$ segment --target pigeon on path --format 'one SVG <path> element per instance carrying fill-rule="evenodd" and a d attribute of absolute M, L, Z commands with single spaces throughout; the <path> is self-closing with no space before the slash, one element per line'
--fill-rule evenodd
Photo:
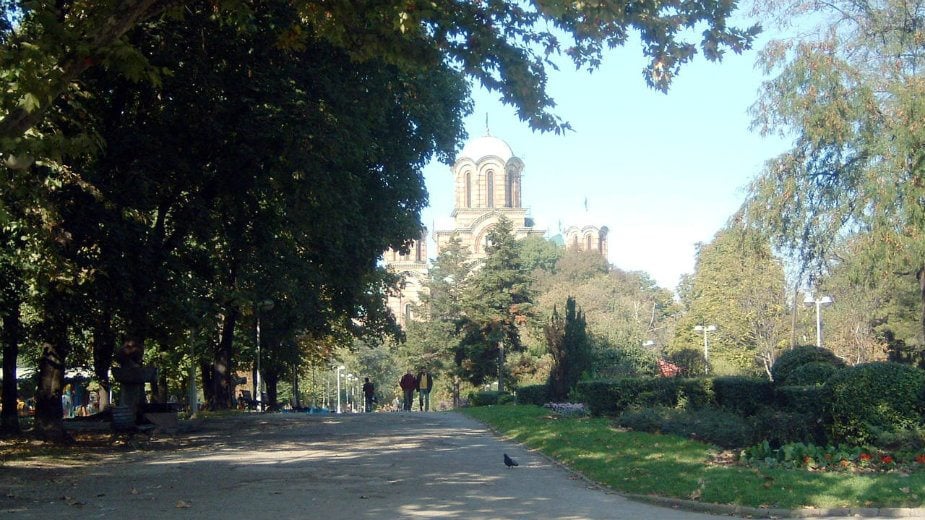
<path fill-rule="evenodd" d="M 503 458 L 504 462 L 505 465 L 510 469 L 511 467 L 518 466 L 517 462 L 511 458 L 505 453 Z"/>

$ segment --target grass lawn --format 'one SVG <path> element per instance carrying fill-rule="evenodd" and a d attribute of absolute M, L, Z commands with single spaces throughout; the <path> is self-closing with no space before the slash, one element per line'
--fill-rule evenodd
<path fill-rule="evenodd" d="M 844 507 L 921 507 L 925 496 L 925 471 L 872 473 L 816 472 L 806 470 L 761 467 L 753 468 L 716 461 L 719 450 L 709 445 L 671 435 L 618 431 L 607 418 L 560 418 L 542 407 L 522 405 L 467 408 L 466 414 L 491 426 L 504 435 L 553 458 L 593 480 L 620 492 L 699 500 L 705 502 L 765 508 Z"/>

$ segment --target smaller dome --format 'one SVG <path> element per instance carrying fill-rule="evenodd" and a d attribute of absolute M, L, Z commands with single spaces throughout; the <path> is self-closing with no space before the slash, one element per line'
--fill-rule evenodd
<path fill-rule="evenodd" d="M 470 141 L 464 146 L 457 159 L 468 158 L 476 162 L 487 156 L 497 156 L 503 161 L 507 161 L 513 157 L 513 153 L 509 145 L 504 141 L 498 138 L 491 136 L 483 136 Z"/>

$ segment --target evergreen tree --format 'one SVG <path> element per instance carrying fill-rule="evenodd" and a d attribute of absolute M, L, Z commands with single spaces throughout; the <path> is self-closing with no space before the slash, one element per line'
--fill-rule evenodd
<path fill-rule="evenodd" d="M 563 319 L 554 308 L 553 315 L 544 329 L 548 348 L 554 362 L 550 375 L 549 382 L 552 398 L 557 401 L 563 401 L 568 397 L 568 393 L 578 382 L 582 374 L 589 368 L 591 356 L 590 351 L 590 342 L 586 330 L 586 323 L 583 313 L 577 307 L 574 298 L 570 297 L 566 300 L 565 315 Z"/>

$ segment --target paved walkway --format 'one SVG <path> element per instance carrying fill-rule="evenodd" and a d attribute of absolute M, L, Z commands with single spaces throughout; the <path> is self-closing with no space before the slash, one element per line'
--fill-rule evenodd
<path fill-rule="evenodd" d="M 117 456 L 69 467 L 29 463 L 4 466 L 0 478 L 0 515 L 13 513 L 12 518 L 103 518 L 390 519 L 688 519 L 727 518 L 640 503 L 596 488 L 541 456 L 518 445 L 497 438 L 481 424 L 457 413 L 401 413 L 331 416 L 311 416 L 303 414 L 256 414 L 209 420 L 197 431 L 156 440 L 141 450 L 118 450 Z M 506 452 L 521 464 L 508 470 L 501 460 Z"/>

